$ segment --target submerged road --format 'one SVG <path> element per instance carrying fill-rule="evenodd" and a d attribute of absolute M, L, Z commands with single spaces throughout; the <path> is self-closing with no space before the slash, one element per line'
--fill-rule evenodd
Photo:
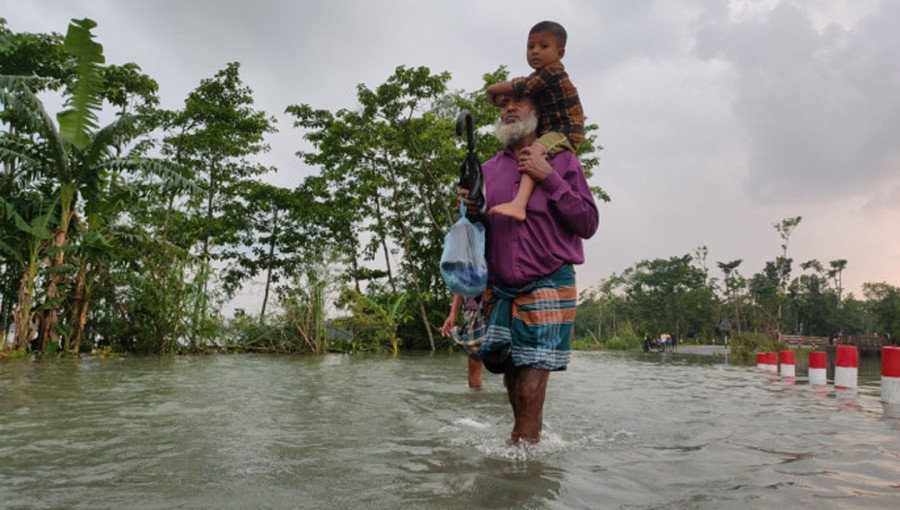
<path fill-rule="evenodd" d="M 727 347 L 720 345 L 689 345 L 685 346 L 678 346 L 676 352 L 687 354 L 708 355 L 724 355 L 728 354 L 729 350 Z"/>

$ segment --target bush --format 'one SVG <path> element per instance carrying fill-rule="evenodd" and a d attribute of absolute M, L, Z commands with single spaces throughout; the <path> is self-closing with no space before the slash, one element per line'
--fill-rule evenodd
<path fill-rule="evenodd" d="M 281 303 L 283 310 L 281 314 L 266 317 L 261 321 L 259 317 L 248 315 L 240 315 L 228 322 L 226 348 L 252 352 L 322 354 L 328 347 L 328 331 L 326 322 L 316 313 L 320 308 L 294 299 L 283 299 Z"/>
<path fill-rule="evenodd" d="M 572 350 L 586 351 L 603 350 L 603 344 L 597 340 L 595 336 L 593 336 L 589 338 L 584 338 L 574 339 L 572 342 Z"/>
<path fill-rule="evenodd" d="M 621 350 L 636 351 L 641 349 L 642 341 L 640 337 L 636 334 L 632 325 L 630 322 L 626 322 L 619 330 L 617 336 L 613 338 L 598 341 L 592 333 L 590 338 L 583 338 L 573 341 L 572 348 L 576 350 Z"/>
<path fill-rule="evenodd" d="M 635 335 L 630 336 L 621 336 L 611 339 L 606 342 L 606 348 L 612 350 L 624 350 L 635 351 L 641 349 L 642 341 Z"/>
<path fill-rule="evenodd" d="M 743 363 L 748 363 L 755 362 L 756 353 L 761 352 L 766 352 L 777 351 L 788 348 L 786 345 L 764 334 L 754 333 L 739 333 L 730 338 L 730 351 L 729 358 L 732 362 Z"/>
<path fill-rule="evenodd" d="M 612 350 L 640 350 L 642 345 L 642 340 L 635 330 L 631 322 L 627 321 L 619 328 L 618 335 L 614 338 L 606 341 L 606 348 Z"/>

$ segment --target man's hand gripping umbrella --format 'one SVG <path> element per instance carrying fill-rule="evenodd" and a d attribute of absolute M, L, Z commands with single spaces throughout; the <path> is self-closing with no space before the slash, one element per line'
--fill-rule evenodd
<path fill-rule="evenodd" d="M 477 155 L 475 151 L 473 121 L 472 114 L 467 110 L 462 110 L 457 119 L 456 130 L 457 136 L 462 136 L 464 127 L 467 139 L 467 153 L 460 170 L 459 188 L 468 190 L 467 198 L 472 201 L 479 214 L 484 214 L 486 209 L 484 182 L 481 166 Z"/>

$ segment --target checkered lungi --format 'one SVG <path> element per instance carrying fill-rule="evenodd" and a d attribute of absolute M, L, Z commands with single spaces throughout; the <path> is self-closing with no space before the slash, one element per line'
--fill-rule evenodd
<path fill-rule="evenodd" d="M 470 337 L 458 342 L 470 355 L 482 360 L 493 353 L 492 359 L 496 359 L 496 354 L 509 353 L 515 366 L 532 366 L 539 369 L 554 371 L 565 369 L 570 359 L 571 349 L 570 341 L 574 322 L 577 299 L 574 268 L 567 264 L 550 275 L 529 285 L 517 289 L 494 285 L 486 292 L 484 314 L 487 319 L 486 330 L 479 323 L 473 332 L 483 333 L 483 338 Z"/>

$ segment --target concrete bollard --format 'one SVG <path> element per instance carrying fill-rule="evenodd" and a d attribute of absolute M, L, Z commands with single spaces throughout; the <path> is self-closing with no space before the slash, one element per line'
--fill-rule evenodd
<path fill-rule="evenodd" d="M 766 353 L 760 352 L 759 351 L 756 355 L 757 359 L 757 369 L 763 372 L 766 368 Z"/>
<path fill-rule="evenodd" d="M 788 377 L 792 378 L 795 377 L 795 353 L 790 350 L 782 350 L 780 353 L 781 364 L 780 365 L 780 375 L 783 377 Z"/>
<path fill-rule="evenodd" d="M 893 406 L 900 406 L 900 347 L 892 346 L 883 346 L 882 351 L 881 384 L 881 399 L 883 403 Z"/>
<path fill-rule="evenodd" d="M 826 365 L 827 359 L 827 353 L 820 351 L 809 352 L 809 368 L 808 372 L 809 380 L 809 384 L 813 386 L 823 386 L 827 385 Z"/>
<path fill-rule="evenodd" d="M 836 389 L 856 389 L 858 376 L 858 352 L 856 346 L 842 345 L 838 345 L 836 356 L 834 384 Z"/>

